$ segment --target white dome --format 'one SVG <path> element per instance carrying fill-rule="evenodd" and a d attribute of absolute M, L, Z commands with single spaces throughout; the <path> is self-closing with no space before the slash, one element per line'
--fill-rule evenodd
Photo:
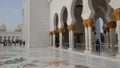
<path fill-rule="evenodd" d="M 14 31 L 17 32 L 21 32 L 22 30 L 21 24 L 20 26 L 18 23 L 17 27 L 16 25 Z"/>
<path fill-rule="evenodd" d="M 0 31 L 6 31 L 7 29 L 7 28 L 3 23 L 1 24 L 0 25 Z"/>

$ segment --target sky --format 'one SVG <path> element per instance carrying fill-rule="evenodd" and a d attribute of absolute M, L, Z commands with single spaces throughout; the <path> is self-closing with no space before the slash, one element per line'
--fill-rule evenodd
<path fill-rule="evenodd" d="M 4 23 L 7 27 L 8 30 L 11 31 L 14 29 L 17 24 L 22 24 L 22 14 L 21 16 L 22 12 L 22 0 L 0 0 L 0 23 Z"/>

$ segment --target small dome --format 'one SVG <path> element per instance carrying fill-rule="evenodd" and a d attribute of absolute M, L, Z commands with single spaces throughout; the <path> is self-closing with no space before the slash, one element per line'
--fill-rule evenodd
<path fill-rule="evenodd" d="M 19 24 L 15 27 L 14 31 L 17 32 L 21 32 L 22 30 L 21 24 L 20 26 Z"/>
<path fill-rule="evenodd" d="M 7 26 L 6 28 L 5 24 L 1 23 L 3 24 L 0 24 L 0 31 L 7 31 Z"/>

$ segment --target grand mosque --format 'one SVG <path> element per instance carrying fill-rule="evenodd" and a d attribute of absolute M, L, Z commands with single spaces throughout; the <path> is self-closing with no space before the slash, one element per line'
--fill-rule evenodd
<path fill-rule="evenodd" d="M 96 49 L 96 40 L 98 39 L 100 43 L 100 46 L 101 50 L 110 51 L 111 54 L 111 51 L 115 53 L 114 55 L 117 56 L 119 56 L 120 48 L 119 27 L 120 13 L 120 9 L 119 0 L 113 1 L 115 0 L 98 0 L 100 1 L 92 0 L 43 0 L 23 0 L 23 10 L 24 30 L 23 32 L 24 36 L 24 40 L 26 41 L 26 45 L 31 48 L 35 48 L 38 47 L 42 48 L 47 47 L 51 47 L 60 49 L 75 50 L 79 50 L 85 53 L 91 53 L 95 51 Z"/>
<path fill-rule="evenodd" d="M 23 21 L 22 25 L 17 25 L 14 30 L 15 31 L 9 32 L 8 32 L 6 27 L 4 24 L 0 24 L 0 40 L 1 42 L 5 40 L 5 39 L 9 40 L 10 39 L 14 41 L 19 40 L 24 41 L 25 46 L 23 47 L 19 47 L 15 46 L 11 47 L 4 47 L 0 48 L 0 67 L 5 68 L 120 68 L 120 4 L 120 0 L 22 0 L 23 6 L 22 13 Z"/>

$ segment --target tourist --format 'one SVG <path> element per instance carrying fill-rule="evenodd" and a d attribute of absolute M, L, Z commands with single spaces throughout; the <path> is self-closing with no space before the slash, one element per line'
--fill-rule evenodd
<path fill-rule="evenodd" d="M 25 46 L 25 41 L 23 41 L 23 46 Z"/>
<path fill-rule="evenodd" d="M 96 50 L 99 54 L 100 52 L 100 42 L 98 38 L 96 42 L 95 41 L 96 45 Z"/>

